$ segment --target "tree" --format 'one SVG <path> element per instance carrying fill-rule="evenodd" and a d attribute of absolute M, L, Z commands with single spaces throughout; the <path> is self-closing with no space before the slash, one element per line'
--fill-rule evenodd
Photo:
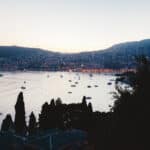
<path fill-rule="evenodd" d="M 119 145 L 128 144 L 137 145 L 141 144 L 142 146 L 149 145 L 148 138 L 149 134 L 150 118 L 149 120 L 150 112 L 150 108 L 149 110 L 150 102 L 150 91 L 149 93 L 150 87 L 150 61 L 145 57 L 142 56 L 138 58 L 138 66 L 134 75 L 134 80 L 131 80 L 130 76 L 127 77 L 131 84 L 130 83 L 130 88 L 126 88 L 118 86 L 119 85 L 116 86 L 117 92 L 115 95 L 115 99 L 116 99 L 113 109 L 113 116 L 114 128 L 115 130 L 114 134 L 116 137 L 118 142 L 122 144 Z M 135 146 L 134 149 L 136 149 Z"/>
<path fill-rule="evenodd" d="M 82 102 L 81 106 L 82 104 L 82 109 L 83 111 L 87 111 L 88 109 L 87 110 L 88 106 L 87 108 L 86 96 L 83 96 Z"/>
<path fill-rule="evenodd" d="M 93 109 L 91 101 L 88 105 L 89 112 L 93 112 Z"/>
<path fill-rule="evenodd" d="M 1 128 L 1 131 L 10 131 L 14 130 L 14 123 L 13 122 L 10 114 L 8 114 L 4 120 L 3 120 Z"/>
<path fill-rule="evenodd" d="M 55 108 L 55 102 L 53 98 L 50 103 L 50 107 L 53 108 Z"/>
<path fill-rule="evenodd" d="M 49 119 L 49 106 L 47 102 L 43 104 L 41 112 L 39 116 L 39 125 L 40 129 L 44 130 L 49 128 L 49 124 L 50 124 L 48 117 Z"/>
<path fill-rule="evenodd" d="M 33 112 L 31 112 L 29 122 L 29 128 L 28 126 L 29 135 L 32 135 L 36 133 L 37 126 L 36 122 L 36 118 Z"/>
<path fill-rule="evenodd" d="M 59 98 L 57 98 L 56 102 L 56 106 L 58 106 L 62 104 L 62 100 Z"/>
<path fill-rule="evenodd" d="M 130 75 L 126 77 L 130 82 L 130 88 L 124 88 L 119 85 L 116 85 L 117 94 L 116 92 L 115 95 L 114 94 L 116 100 L 113 109 L 114 112 L 123 111 L 129 112 L 129 109 L 132 113 L 135 112 L 140 113 L 139 115 L 142 113 L 148 114 L 144 111 L 146 111 L 149 113 L 150 113 L 149 108 L 150 100 L 149 102 L 150 96 L 150 91 L 149 93 L 150 85 L 150 62 L 146 57 L 142 56 L 140 57 L 138 57 L 137 61 L 138 65 L 136 71 L 136 72 L 132 78 L 131 80 Z M 140 107 L 143 106 L 142 108 Z M 133 79 L 134 77 L 134 81 Z"/>
<path fill-rule="evenodd" d="M 26 127 L 25 114 L 25 110 L 24 101 L 23 94 L 24 93 L 20 92 L 17 98 L 17 101 L 15 105 L 15 123 L 14 121 L 15 126 L 15 130 L 17 134 L 24 135 L 26 134 Z"/>

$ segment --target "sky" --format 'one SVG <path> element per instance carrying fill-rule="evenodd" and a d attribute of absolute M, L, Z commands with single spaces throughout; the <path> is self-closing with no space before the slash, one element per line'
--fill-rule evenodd
<path fill-rule="evenodd" d="M 47 49 L 55 51 L 64 52 L 76 52 L 97 50 L 104 49 L 118 43 L 122 42 L 131 41 L 135 41 L 150 38 L 150 0 L 0 0 L 0 45 L 12 45 L 32 47 Z"/>

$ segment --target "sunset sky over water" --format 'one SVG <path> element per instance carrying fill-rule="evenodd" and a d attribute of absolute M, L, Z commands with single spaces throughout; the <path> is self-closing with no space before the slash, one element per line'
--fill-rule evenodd
<path fill-rule="evenodd" d="M 150 18 L 149 20 L 150 12 L 150 0 L 0 0 L 0 45 L 14 45 L 32 47 L 36 47 L 55 51 L 64 52 L 75 52 L 97 50 L 106 48 L 114 44 L 127 41 L 133 41 L 138 40 L 145 39 L 150 37 Z"/>

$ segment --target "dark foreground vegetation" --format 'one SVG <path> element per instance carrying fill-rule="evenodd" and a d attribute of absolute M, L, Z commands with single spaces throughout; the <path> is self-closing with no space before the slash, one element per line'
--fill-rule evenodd
<path fill-rule="evenodd" d="M 53 98 L 50 103 L 43 104 L 38 120 L 37 121 L 33 111 L 30 116 L 29 122 L 30 123 L 26 124 L 24 103 L 23 98 L 23 93 L 19 93 L 15 107 L 16 112 L 14 121 L 12 121 L 11 116 L 7 115 L 2 124 L 0 136 L 0 146 L 6 144 L 2 143 L 4 137 L 11 133 L 13 134 L 13 142 L 9 142 L 12 140 L 5 141 L 7 144 L 7 148 L 14 149 L 44 149 L 42 150 L 48 149 L 75 150 L 79 149 L 86 150 L 143 150 L 148 149 L 149 144 L 150 126 L 150 108 L 149 110 L 150 102 L 150 62 L 144 57 L 140 57 L 138 60 L 138 66 L 136 72 L 132 73 L 132 75 L 128 74 L 124 74 L 129 82 L 128 83 L 130 88 L 125 87 L 116 82 L 116 87 L 117 91 L 114 95 L 115 101 L 114 105 L 109 112 L 93 112 L 92 108 L 92 104 L 86 102 L 86 97 L 83 97 L 82 103 L 76 104 L 63 104 L 60 99 L 55 100 Z M 54 137 L 53 141 L 55 141 L 55 147 L 46 147 L 46 140 L 43 140 L 41 137 L 54 134 L 58 134 L 60 138 Z M 65 140 L 70 141 L 66 144 L 60 146 L 56 142 Z M 17 137 L 22 137 L 21 141 L 17 140 Z M 75 138 L 74 142 L 71 141 L 71 138 Z M 36 138 L 36 142 L 29 142 L 35 140 Z M 20 142 L 21 147 L 18 147 Z M 37 137 L 39 140 L 38 142 Z"/>

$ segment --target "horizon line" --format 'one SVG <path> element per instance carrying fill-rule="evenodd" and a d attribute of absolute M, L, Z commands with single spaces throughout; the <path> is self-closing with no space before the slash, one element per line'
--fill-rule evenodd
<path fill-rule="evenodd" d="M 7 44 L 2 45 L 4 44 L 0 45 L 0 47 L 20 47 L 24 48 L 39 49 L 45 51 L 53 52 L 56 53 L 71 54 L 85 53 L 88 52 L 103 51 L 104 51 L 114 46 L 122 44 L 130 43 L 135 42 L 139 42 L 147 40 L 150 40 L 150 38 L 145 39 L 137 40 L 125 41 L 112 44 L 110 46 L 106 46 L 108 47 L 101 49 L 103 48 L 99 49 L 95 49 L 91 50 L 93 49 L 89 50 L 73 51 L 74 52 L 65 51 L 65 48 L 64 51 L 60 51 L 55 48 L 49 49 L 50 48 L 45 48 L 33 46 L 28 46 L 22 45 L 16 44 L 18 45 L 9 44 L 5 45 Z M 57 48 L 61 50 L 63 49 L 59 48 Z M 57 50 L 54 50 L 55 49 Z"/>

